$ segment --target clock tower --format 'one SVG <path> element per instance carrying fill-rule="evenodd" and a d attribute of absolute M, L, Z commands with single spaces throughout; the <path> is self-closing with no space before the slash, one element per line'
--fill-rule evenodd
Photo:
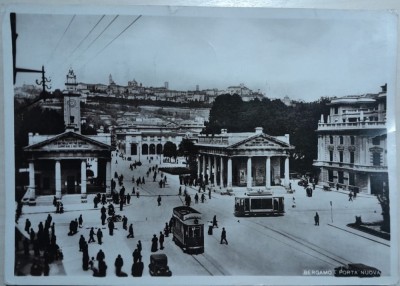
<path fill-rule="evenodd" d="M 65 84 L 66 88 L 63 95 L 64 97 L 64 123 L 66 129 L 76 131 L 74 132 L 81 133 L 81 126 L 80 103 L 80 96 L 77 92 L 76 76 L 71 68 L 67 75 L 67 80 Z"/>

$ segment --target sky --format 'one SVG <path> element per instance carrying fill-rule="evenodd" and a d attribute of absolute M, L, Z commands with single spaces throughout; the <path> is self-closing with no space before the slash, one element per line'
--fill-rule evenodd
<path fill-rule="evenodd" d="M 148 12 L 112 14 L 106 12 L 93 15 L 76 14 L 74 10 L 67 14 L 31 14 L 17 13 L 17 67 L 39 69 L 44 64 L 47 76 L 51 79 L 51 89 L 63 89 L 67 72 L 71 67 L 77 76 L 77 82 L 108 84 L 110 73 L 117 84 L 124 85 L 134 79 L 146 86 L 163 86 L 167 81 L 171 90 L 194 90 L 198 84 L 200 89 L 216 88 L 225 89 L 229 86 L 243 84 L 254 91 L 258 90 L 270 98 L 282 98 L 288 95 L 291 99 L 310 101 L 326 96 L 340 96 L 379 92 L 380 86 L 388 82 L 393 74 L 393 57 L 396 47 L 395 36 L 396 30 L 395 21 L 384 12 L 301 10 L 275 13 L 264 10 L 253 11 L 236 9 L 220 9 L 187 13 L 183 11 L 161 14 Z M 16 85 L 33 84 L 40 75 L 18 73 Z"/>

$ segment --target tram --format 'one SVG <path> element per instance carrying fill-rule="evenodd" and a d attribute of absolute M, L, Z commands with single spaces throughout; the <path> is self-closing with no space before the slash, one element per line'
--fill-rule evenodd
<path fill-rule="evenodd" d="M 250 192 L 242 196 L 235 197 L 235 206 L 234 212 L 235 216 L 239 216 L 274 215 L 283 215 L 285 211 L 284 210 L 284 196 L 276 196 L 269 192 L 262 192 L 258 191 L 256 192 Z"/>
<path fill-rule="evenodd" d="M 175 243 L 182 248 L 184 252 L 189 253 L 195 253 L 199 254 L 204 252 L 204 223 L 201 222 L 201 213 L 190 207 L 186 206 L 180 206 L 173 209 L 173 231 L 172 229 L 173 238 L 172 238 Z"/>

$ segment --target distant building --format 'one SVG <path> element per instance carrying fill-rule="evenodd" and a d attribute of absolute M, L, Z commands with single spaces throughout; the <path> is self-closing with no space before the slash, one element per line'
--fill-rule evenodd
<path fill-rule="evenodd" d="M 326 119 L 322 115 L 317 128 L 318 140 L 318 158 L 314 162 L 314 166 L 320 168 L 319 182 L 343 189 L 357 191 L 369 194 L 380 194 L 383 188 L 388 186 L 386 106 L 386 84 L 380 93 L 357 96 L 349 96 L 332 99 L 330 103 L 330 113 Z"/>
<path fill-rule="evenodd" d="M 289 135 L 273 137 L 264 133 L 262 127 L 257 127 L 254 132 L 228 133 L 226 129 L 221 129 L 221 134 L 212 135 L 199 135 L 196 145 L 199 151 L 198 164 L 198 176 L 204 179 L 208 178 L 211 183 L 217 186 L 232 188 L 233 186 L 260 187 L 270 188 L 275 185 L 283 185 L 288 187 L 289 183 L 289 152 L 295 148 L 289 142 Z"/>

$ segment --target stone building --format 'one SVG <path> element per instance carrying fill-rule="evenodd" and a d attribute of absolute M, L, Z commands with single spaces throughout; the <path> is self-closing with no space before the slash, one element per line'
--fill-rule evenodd
<path fill-rule="evenodd" d="M 333 99 L 330 103 L 330 113 L 326 119 L 322 115 L 318 125 L 318 159 L 314 161 L 314 166 L 319 168 L 319 182 L 332 187 L 338 187 L 347 190 L 352 190 L 370 194 L 379 194 L 384 187 L 388 186 L 387 147 L 386 106 L 386 84 L 380 93 L 357 96 L 349 96 Z"/>
<path fill-rule="evenodd" d="M 263 133 L 263 128 L 257 127 L 254 132 L 228 133 L 226 129 L 221 129 L 221 134 L 213 135 L 200 135 L 196 144 L 199 153 L 198 160 L 198 177 L 207 178 L 212 184 L 230 189 L 235 186 L 244 186 L 249 188 L 262 186 L 268 188 L 275 185 L 283 185 L 287 187 L 289 184 L 289 152 L 295 148 L 289 142 L 289 135 L 273 137 Z"/>

